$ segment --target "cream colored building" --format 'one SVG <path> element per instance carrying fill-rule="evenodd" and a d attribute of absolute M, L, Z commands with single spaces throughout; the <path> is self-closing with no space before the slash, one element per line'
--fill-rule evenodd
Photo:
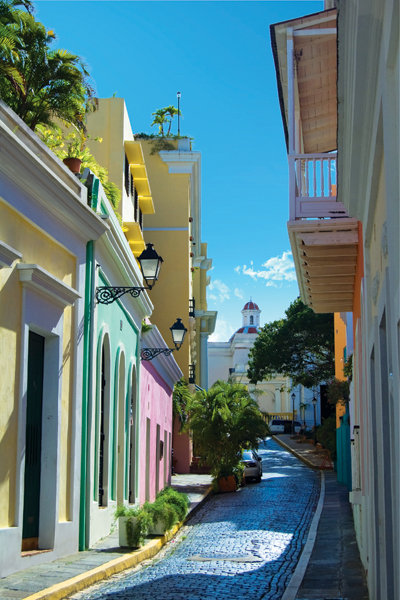
<path fill-rule="evenodd" d="M 78 551 L 81 438 L 83 338 L 86 248 L 88 243 L 99 238 L 108 227 L 88 206 L 86 189 L 13 112 L 0 101 L 0 363 L 2 375 L 0 385 L 0 576 Z"/>

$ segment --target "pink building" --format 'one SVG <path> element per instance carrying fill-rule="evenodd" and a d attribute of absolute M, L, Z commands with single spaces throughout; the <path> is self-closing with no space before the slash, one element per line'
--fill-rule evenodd
<path fill-rule="evenodd" d="M 175 360 L 174 355 L 159 354 L 153 360 L 141 360 L 140 382 L 139 441 L 138 445 L 139 451 L 138 469 L 139 481 L 139 501 L 141 505 L 146 501 L 153 501 L 158 491 L 170 484 L 171 472 L 172 437 L 172 395 L 175 382 L 182 377 L 182 373 Z M 166 348 L 165 342 L 157 329 L 154 325 L 152 330 L 143 335 L 142 348 Z"/>

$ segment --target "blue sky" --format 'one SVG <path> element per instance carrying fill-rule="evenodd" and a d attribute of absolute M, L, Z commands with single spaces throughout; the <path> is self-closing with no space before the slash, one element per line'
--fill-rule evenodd
<path fill-rule="evenodd" d="M 88 66 L 99 97 L 109 97 L 114 94 L 125 99 L 134 131 L 151 133 L 151 113 L 161 107 L 176 103 L 176 92 L 181 90 L 181 134 L 194 137 L 194 149 L 202 152 L 202 238 L 208 245 L 208 254 L 213 260 L 207 308 L 218 311 L 217 328 L 213 340 L 225 341 L 241 324 L 241 309 L 250 296 L 261 307 L 261 324 L 280 318 L 298 292 L 286 226 L 288 215 L 288 182 L 286 153 L 269 32 L 270 24 L 323 10 L 322 0 L 224 1 L 89 1 L 37 0 L 35 4 L 37 18 L 56 33 L 56 45 L 80 55 Z"/>

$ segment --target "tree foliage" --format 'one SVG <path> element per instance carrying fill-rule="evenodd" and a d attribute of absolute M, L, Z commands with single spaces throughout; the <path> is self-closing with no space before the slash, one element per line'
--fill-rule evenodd
<path fill-rule="evenodd" d="M 1 37 L 0 62 L 0 96 L 26 123 L 33 131 L 38 124 L 52 125 L 57 118 L 73 125 L 80 129 L 84 127 L 84 117 L 90 106 L 94 106 L 93 101 L 93 93 L 88 73 L 79 57 L 65 50 L 60 49 L 54 50 L 50 47 L 55 38 L 54 32 L 48 30 L 30 13 L 31 3 L 13 0 L 0 0 L 0 33 Z M 18 7 L 23 6 L 27 11 Z"/>
<path fill-rule="evenodd" d="M 188 405 L 188 411 L 189 417 L 187 426 L 192 431 L 196 443 L 196 447 L 205 463 L 210 466 L 212 474 L 215 478 L 233 473 L 239 463 L 242 448 L 257 447 L 259 438 L 267 436 L 267 427 L 257 404 L 250 396 L 245 386 L 221 381 L 217 381 L 208 391 L 203 390 L 196 393 Z"/>
<path fill-rule="evenodd" d="M 266 324 L 261 331 L 250 353 L 248 375 L 249 379 L 253 384 L 266 379 L 270 379 L 277 373 L 291 377 L 294 385 L 302 384 L 306 387 L 311 387 L 334 377 L 334 336 L 333 315 L 327 314 L 316 314 L 298 298 L 289 307 L 285 312 L 286 318 Z"/>
<path fill-rule="evenodd" d="M 184 426 L 187 420 L 187 415 L 188 405 L 192 398 L 192 394 L 189 388 L 188 383 L 184 378 L 182 378 L 176 382 L 174 387 L 172 399 L 173 409 L 173 413 L 174 417 L 178 417 L 180 424 L 181 428 Z"/>

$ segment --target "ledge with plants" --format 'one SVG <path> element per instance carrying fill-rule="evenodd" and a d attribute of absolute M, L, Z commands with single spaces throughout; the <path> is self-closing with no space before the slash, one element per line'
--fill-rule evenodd
<path fill-rule="evenodd" d="M 152 535 L 164 535 L 175 525 L 184 520 L 188 511 L 189 503 L 188 496 L 168 487 L 158 493 L 153 503 L 146 502 L 141 508 L 136 507 L 118 506 L 116 511 L 115 516 L 118 521 L 119 535 L 119 543 L 121 547 L 136 548 L 142 546 L 147 536 Z"/>

